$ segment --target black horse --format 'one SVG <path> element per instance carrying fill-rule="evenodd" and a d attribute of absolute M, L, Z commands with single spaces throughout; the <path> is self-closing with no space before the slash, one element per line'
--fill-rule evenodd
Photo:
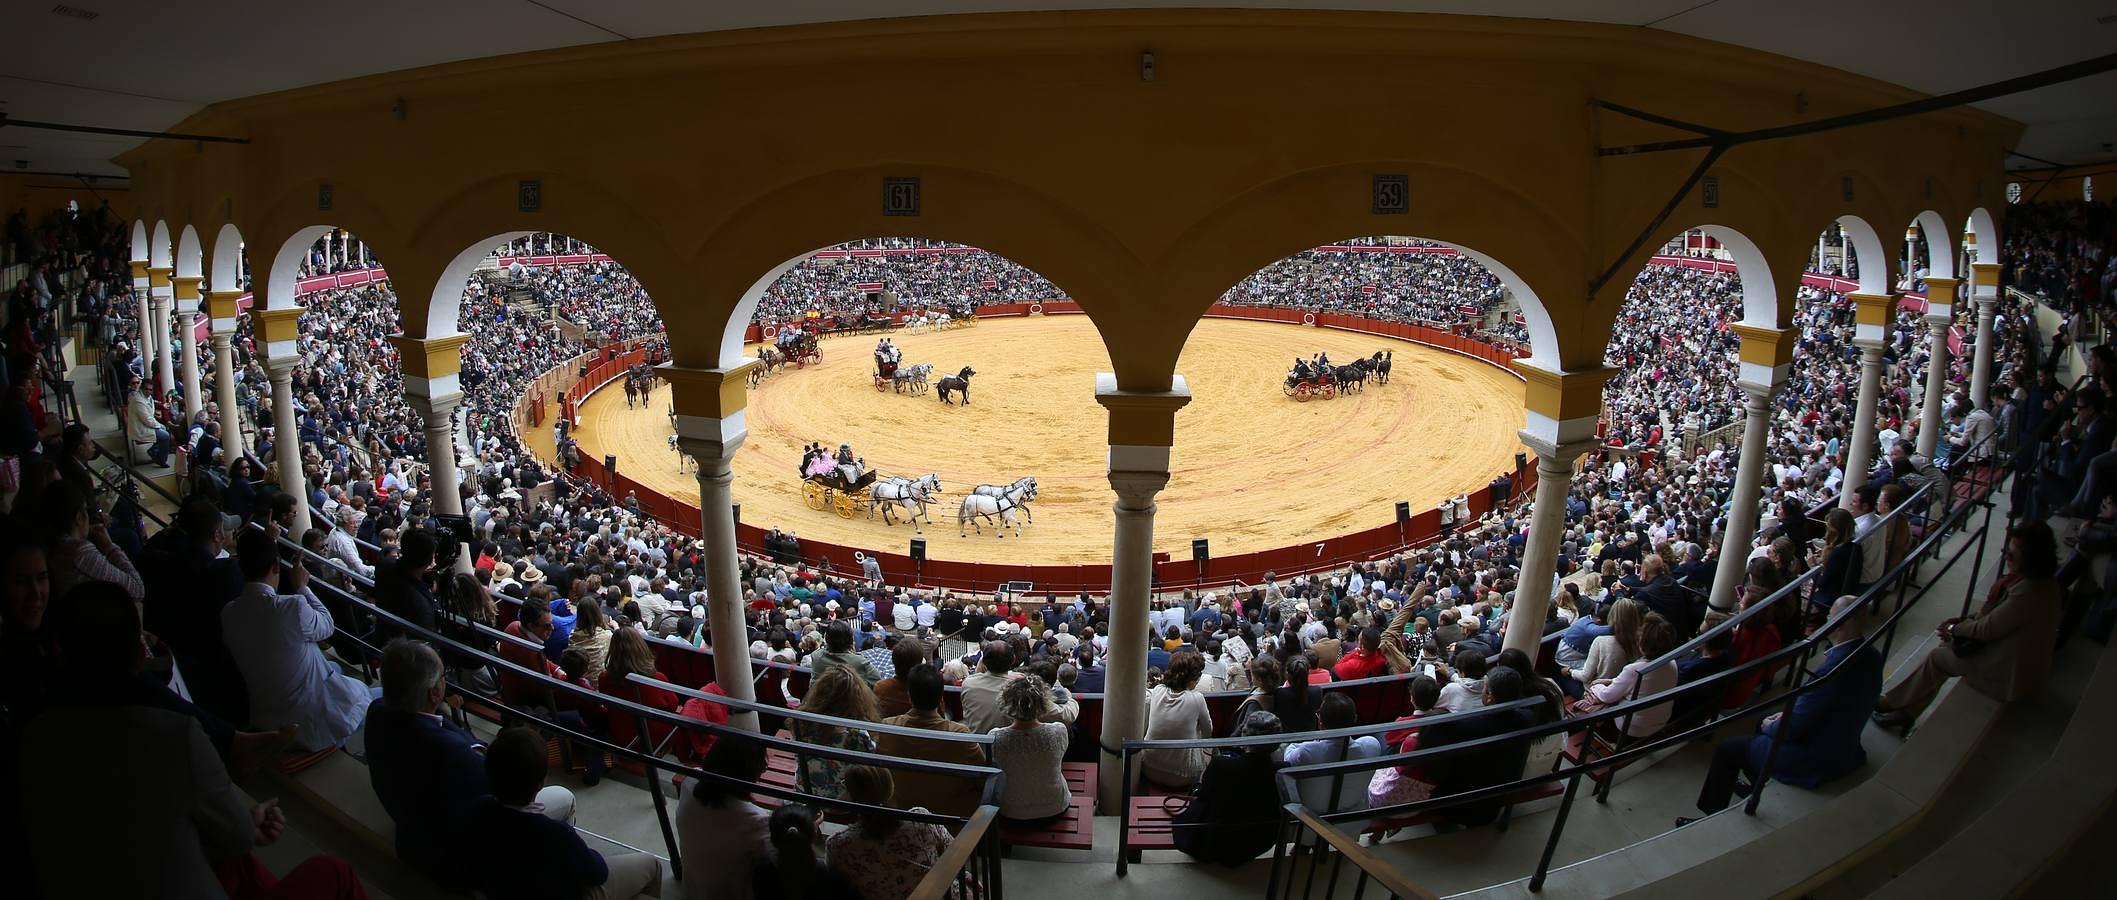
<path fill-rule="evenodd" d="M 1338 394 L 1344 394 L 1363 388 L 1370 372 L 1371 362 L 1367 359 L 1357 359 L 1349 365 L 1331 367 Z"/>
<path fill-rule="evenodd" d="M 940 400 L 945 404 L 954 405 L 950 398 L 952 392 L 960 391 L 962 395 L 962 403 L 966 406 L 970 404 L 968 389 L 971 377 L 976 374 L 973 368 L 966 366 L 957 374 L 945 376 L 937 382 L 936 387 Z"/>
<path fill-rule="evenodd" d="M 1390 374 L 1393 358 L 1393 351 L 1378 351 L 1370 360 L 1370 368 L 1377 382 L 1381 384 L 1389 384 Z"/>

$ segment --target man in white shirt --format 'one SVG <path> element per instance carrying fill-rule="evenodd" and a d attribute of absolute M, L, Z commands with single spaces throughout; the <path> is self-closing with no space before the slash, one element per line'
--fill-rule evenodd
<path fill-rule="evenodd" d="M 299 725 L 293 746 L 310 752 L 340 745 L 363 725 L 369 704 L 380 695 L 359 680 L 343 673 L 325 658 L 318 643 L 330 639 L 335 629 L 331 614 L 307 587 L 307 569 L 298 563 L 287 570 L 282 581 L 276 542 L 265 531 L 247 530 L 239 539 L 237 559 L 246 582 L 239 596 L 221 610 L 223 638 L 248 687 L 252 725 L 263 730 Z"/>
<path fill-rule="evenodd" d="M 923 631 L 930 631 L 935 627 L 939 606 L 931 598 L 915 606 L 916 626 Z"/>
<path fill-rule="evenodd" d="M 334 563 L 348 571 L 369 579 L 374 576 L 374 568 L 362 560 L 354 535 L 358 529 L 362 514 L 350 505 L 339 505 L 332 518 L 334 526 L 325 539 L 324 555 Z"/>

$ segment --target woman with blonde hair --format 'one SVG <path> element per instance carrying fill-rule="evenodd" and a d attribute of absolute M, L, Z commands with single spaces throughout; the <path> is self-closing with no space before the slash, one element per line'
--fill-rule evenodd
<path fill-rule="evenodd" d="M 800 711 L 862 722 L 879 722 L 876 700 L 867 683 L 850 669 L 842 666 L 830 666 L 815 674 L 799 707 Z M 873 752 L 877 746 L 869 732 L 860 728 L 795 719 L 791 725 L 795 739 L 806 743 L 854 751 Z M 818 797 L 841 799 L 845 796 L 843 776 L 851 762 L 799 754 L 798 781 L 803 792 Z"/>
<path fill-rule="evenodd" d="M 1072 801 L 1060 767 L 1069 742 L 1069 729 L 1065 724 L 1040 721 L 1052 706 L 1049 687 L 1035 675 L 1024 675 L 1008 682 L 999 695 L 999 708 L 1010 724 L 990 730 L 993 741 L 990 752 L 993 765 L 1005 774 L 999 808 L 1001 820 L 1016 824 L 1039 824 L 1066 814 Z"/>

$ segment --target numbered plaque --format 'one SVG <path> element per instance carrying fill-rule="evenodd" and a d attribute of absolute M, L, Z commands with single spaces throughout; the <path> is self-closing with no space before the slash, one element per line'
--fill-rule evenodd
<path fill-rule="evenodd" d="M 1373 180 L 1372 195 L 1372 212 L 1377 215 L 1400 214 L 1408 214 L 1409 209 L 1408 196 L 1408 175 L 1376 175 Z"/>
<path fill-rule="evenodd" d="M 883 216 L 919 216 L 921 208 L 921 190 L 920 179 L 916 177 L 888 177 L 884 179 L 883 208 Z"/>
<path fill-rule="evenodd" d="M 518 182 L 518 211 L 527 213 L 532 212 L 539 212 L 541 208 L 541 180 L 524 180 Z"/>
<path fill-rule="evenodd" d="M 1713 175 L 1708 175 L 1703 178 L 1701 186 L 1701 196 L 1703 208 L 1714 209 L 1718 207 L 1720 198 L 1718 177 Z"/>

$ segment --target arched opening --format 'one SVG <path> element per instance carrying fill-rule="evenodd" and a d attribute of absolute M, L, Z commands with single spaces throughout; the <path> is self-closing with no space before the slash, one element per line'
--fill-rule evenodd
<path fill-rule="evenodd" d="M 149 242 L 147 258 L 151 268 L 173 268 L 173 237 L 167 221 L 157 221 L 153 228 L 151 238 Z"/>
<path fill-rule="evenodd" d="M 211 253 L 208 259 L 207 286 L 214 291 L 239 291 L 248 289 L 249 269 L 245 255 L 245 244 L 239 230 L 232 222 L 221 226 L 216 235 Z"/>
<path fill-rule="evenodd" d="M 1845 215 L 1836 219 L 1835 228 L 1848 252 L 1843 258 L 1841 277 L 1857 282 L 1859 293 L 1879 295 L 1889 292 L 1888 259 L 1881 236 L 1865 219 L 1855 215 Z"/>
<path fill-rule="evenodd" d="M 135 261 L 149 261 L 149 236 L 148 227 L 144 220 L 135 220 L 131 232 L 131 259 Z"/>

